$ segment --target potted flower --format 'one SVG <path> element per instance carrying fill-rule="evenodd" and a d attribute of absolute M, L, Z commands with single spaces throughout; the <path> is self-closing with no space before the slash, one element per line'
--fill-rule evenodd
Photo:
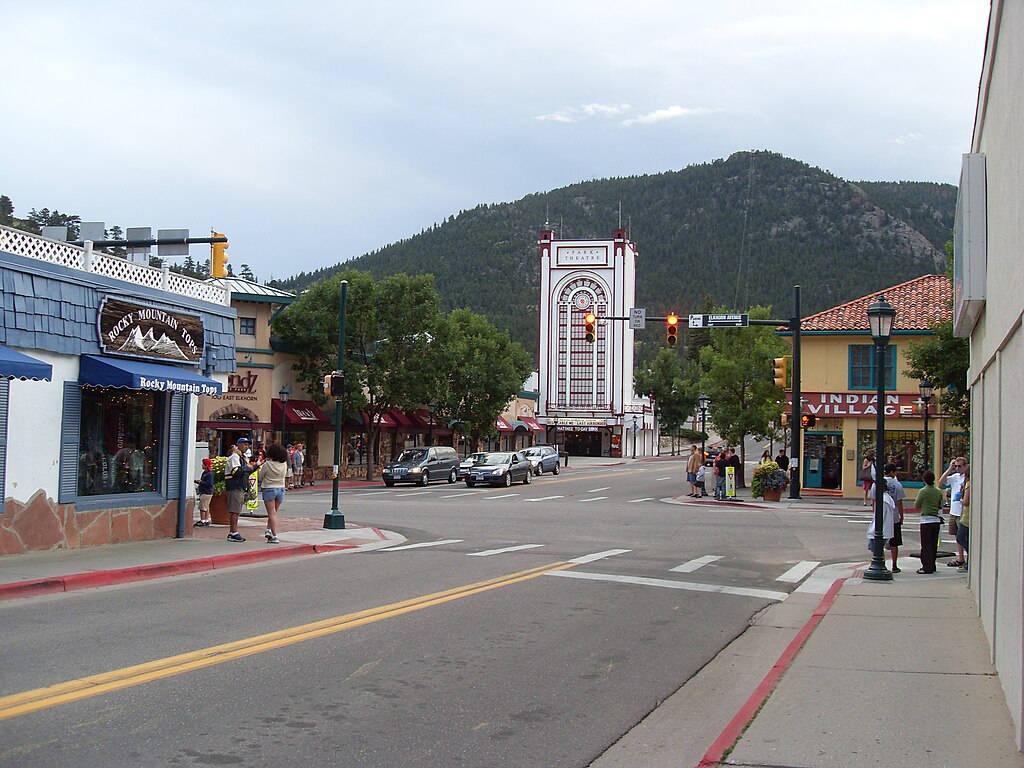
<path fill-rule="evenodd" d="M 228 525 L 230 520 L 227 510 L 227 502 L 225 484 L 225 472 L 227 461 L 227 456 L 214 456 L 212 460 L 212 469 L 214 476 L 214 494 L 210 504 L 211 519 L 216 525 Z"/>
<path fill-rule="evenodd" d="M 787 488 L 789 481 L 787 473 L 780 469 L 775 462 L 759 464 L 754 471 L 751 486 L 753 498 L 763 498 L 767 501 L 779 501 L 783 490 Z"/>

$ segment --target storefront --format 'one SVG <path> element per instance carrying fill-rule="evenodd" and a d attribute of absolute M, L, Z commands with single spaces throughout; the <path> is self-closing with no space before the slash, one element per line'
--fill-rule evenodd
<path fill-rule="evenodd" d="M 18 380 L 4 381 L 0 398 L 0 446 L 5 507 L 0 527 L 0 555 L 186 535 L 186 522 L 194 501 L 191 461 L 197 396 L 219 394 L 234 359 L 233 313 L 222 290 L 160 270 L 0 227 L 0 278 L 11 300 L 1 319 L 2 342 L 34 360 L 36 368 L 14 372 Z M 11 362 L 12 355 L 0 354 L 0 373 Z"/>

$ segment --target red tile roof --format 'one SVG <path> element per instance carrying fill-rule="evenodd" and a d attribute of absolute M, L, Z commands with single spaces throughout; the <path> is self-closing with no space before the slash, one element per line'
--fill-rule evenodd
<path fill-rule="evenodd" d="M 952 291 L 950 282 L 945 275 L 927 275 L 878 291 L 838 306 L 801 319 L 801 332 L 860 331 L 869 332 L 867 308 L 881 296 L 896 309 L 893 331 L 928 330 L 934 323 L 951 319 L 952 315 L 951 299 Z"/>

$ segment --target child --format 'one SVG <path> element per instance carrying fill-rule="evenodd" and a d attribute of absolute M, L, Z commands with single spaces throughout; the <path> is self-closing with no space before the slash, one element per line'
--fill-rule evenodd
<path fill-rule="evenodd" d="M 214 477 L 212 469 L 212 461 L 209 457 L 202 460 L 203 470 L 199 479 L 195 480 L 200 514 L 200 520 L 195 523 L 195 527 L 205 527 L 211 525 L 210 512 L 210 504 L 214 491 Z"/>
<path fill-rule="evenodd" d="M 697 489 L 696 497 L 702 497 L 708 495 L 705 490 L 705 484 L 706 468 L 704 464 L 701 464 L 697 471 L 695 485 Z"/>

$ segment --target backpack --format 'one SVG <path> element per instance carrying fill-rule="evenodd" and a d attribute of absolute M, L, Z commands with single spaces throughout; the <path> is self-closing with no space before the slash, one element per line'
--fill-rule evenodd
<path fill-rule="evenodd" d="M 225 489 L 229 491 L 247 491 L 249 488 L 249 477 L 252 472 L 251 466 L 243 463 L 229 476 L 225 480 Z"/>

